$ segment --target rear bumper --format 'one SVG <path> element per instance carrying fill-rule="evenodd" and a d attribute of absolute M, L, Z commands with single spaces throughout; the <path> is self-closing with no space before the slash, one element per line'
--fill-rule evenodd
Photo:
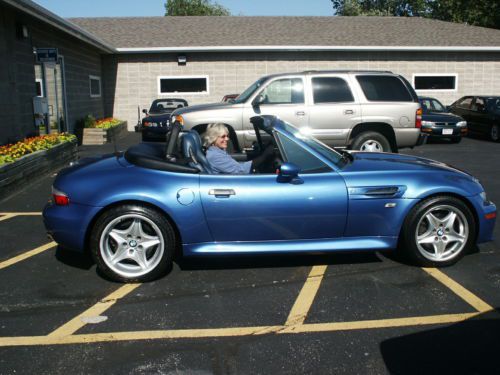
<path fill-rule="evenodd" d="M 76 203 L 72 203 L 68 206 L 58 206 L 48 202 L 43 211 L 43 219 L 47 233 L 55 242 L 64 247 L 72 250 L 84 252 L 85 247 L 85 241 L 88 225 L 101 208 L 82 205 Z"/>

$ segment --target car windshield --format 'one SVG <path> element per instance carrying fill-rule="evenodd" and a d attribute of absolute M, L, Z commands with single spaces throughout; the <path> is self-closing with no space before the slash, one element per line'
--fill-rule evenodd
<path fill-rule="evenodd" d="M 438 100 L 434 99 L 430 102 L 432 102 L 433 111 L 438 112 L 446 112 L 446 109 Z"/>
<path fill-rule="evenodd" d="M 166 99 L 164 100 L 155 100 L 152 104 L 149 112 L 156 113 L 166 112 L 170 112 L 174 110 L 175 109 L 184 107 L 188 104 L 185 101 L 172 99 Z"/>
<path fill-rule="evenodd" d="M 308 133 L 309 128 L 304 128 L 308 130 L 300 130 L 293 126 L 285 122 L 281 122 L 285 130 L 293 135 L 305 143 L 317 152 L 328 160 L 337 165 L 341 164 L 343 159 L 342 155 L 318 140 Z"/>
<path fill-rule="evenodd" d="M 255 82 L 240 94 L 233 102 L 234 103 L 238 104 L 246 102 L 249 97 L 258 89 L 260 88 L 267 79 L 267 77 L 265 77 L 260 79 Z"/>
<path fill-rule="evenodd" d="M 419 101 L 424 112 L 446 112 L 446 108 L 436 99 L 428 98 L 420 98 Z"/>

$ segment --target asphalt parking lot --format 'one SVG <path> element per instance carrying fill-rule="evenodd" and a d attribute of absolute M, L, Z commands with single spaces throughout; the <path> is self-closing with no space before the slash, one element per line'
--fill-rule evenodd
<path fill-rule="evenodd" d="M 49 196 L 53 176 L 47 176 L 0 204 L 0 281 L 0 374 L 86 374 L 93 373 L 140 374 L 333 374 L 436 373 L 491 374 L 500 372 L 498 333 L 500 329 L 500 226 L 495 227 L 496 240 L 481 246 L 455 266 L 439 270 L 413 267 L 397 261 L 389 254 L 347 254 L 178 261 L 168 276 L 147 284 L 116 284 L 99 275 L 88 258 L 60 250 L 46 238 L 40 213 Z M 470 172 L 481 180 L 491 200 L 500 204 L 500 165 L 497 161 L 500 145 L 476 138 L 466 138 L 460 144 L 434 143 L 403 152 L 443 161 Z M 112 151 L 112 145 L 81 147 L 81 156 Z M 139 134 L 131 134 L 117 142 L 120 149 L 140 140 Z"/>

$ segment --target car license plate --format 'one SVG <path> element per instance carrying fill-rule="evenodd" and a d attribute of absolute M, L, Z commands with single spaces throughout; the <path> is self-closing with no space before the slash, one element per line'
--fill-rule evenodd
<path fill-rule="evenodd" d="M 443 135 L 452 135 L 453 133 L 453 129 L 443 129 L 442 132 Z"/>

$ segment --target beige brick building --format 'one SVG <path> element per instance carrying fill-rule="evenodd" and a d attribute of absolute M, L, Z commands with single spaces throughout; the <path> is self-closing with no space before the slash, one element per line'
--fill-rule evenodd
<path fill-rule="evenodd" d="M 185 98 L 191 105 L 219 101 L 226 94 L 239 93 L 261 76 L 273 73 L 333 69 L 362 70 L 388 70 L 405 76 L 416 88 L 418 94 L 433 96 L 448 104 L 467 94 L 500 94 L 500 30 L 489 29 L 420 18 L 386 17 L 148 17 L 144 18 L 98 18 L 70 19 L 76 24 L 115 46 L 118 54 L 104 56 L 105 105 L 108 112 L 128 120 L 130 130 L 137 119 L 137 108 L 147 108 L 153 99 L 172 96 Z M 183 80 L 200 79 L 207 83 L 196 92 L 181 89 L 177 92 L 162 92 L 161 81 L 178 77 Z"/>

